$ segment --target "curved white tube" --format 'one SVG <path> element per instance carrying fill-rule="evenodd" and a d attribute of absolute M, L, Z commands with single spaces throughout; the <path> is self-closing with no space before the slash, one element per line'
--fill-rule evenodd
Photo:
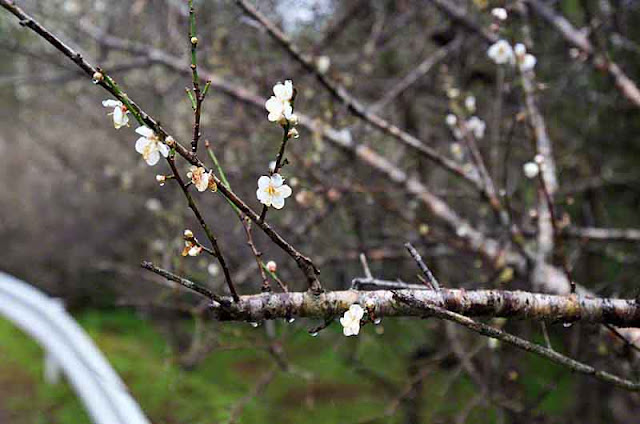
<path fill-rule="evenodd" d="M 150 424 L 138 405 L 129 393 L 124 384 L 105 358 L 84 331 L 64 309 L 60 307 L 59 303 L 33 287 L 7 274 L 0 272 L 0 314 L 5 316 L 37 341 L 61 366 L 69 382 L 81 399 L 94 423 L 99 424 Z"/>

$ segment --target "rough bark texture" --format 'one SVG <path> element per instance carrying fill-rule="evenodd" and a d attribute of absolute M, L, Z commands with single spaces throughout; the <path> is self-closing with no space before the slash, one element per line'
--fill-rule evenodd
<path fill-rule="evenodd" d="M 484 316 L 540 320 L 567 323 L 578 321 L 594 323 L 604 323 L 624 327 L 640 327 L 640 307 L 635 300 L 594 298 L 583 296 L 561 296 L 515 291 L 482 290 L 472 291 L 443 289 L 438 291 L 428 290 L 418 290 L 338 291 L 315 295 L 309 292 L 269 293 L 245 296 L 241 296 L 240 301 L 223 310 L 216 303 L 212 307 L 214 314 L 219 320 L 242 320 L 254 322 L 268 319 L 302 317 L 318 318 L 337 317 L 347 310 L 351 304 L 358 303 L 367 309 L 370 317 L 424 316 L 426 311 L 398 301 L 394 294 L 408 297 L 458 313 L 468 316 Z"/>

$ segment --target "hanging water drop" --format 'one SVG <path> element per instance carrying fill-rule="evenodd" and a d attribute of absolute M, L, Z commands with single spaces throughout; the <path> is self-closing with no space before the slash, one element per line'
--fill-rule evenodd
<path fill-rule="evenodd" d="M 295 320 L 295 318 L 291 317 L 290 316 L 287 320 L 288 323 L 293 323 Z"/>
<path fill-rule="evenodd" d="M 319 333 L 318 331 L 314 331 L 309 333 L 312 337 L 317 337 Z"/>
<path fill-rule="evenodd" d="M 382 319 L 380 318 L 375 318 L 373 321 L 373 322 L 375 325 L 379 325 L 381 323 Z"/>
<path fill-rule="evenodd" d="M 257 322 L 250 322 L 250 324 L 253 328 L 257 328 L 259 325 L 259 323 Z"/>
<path fill-rule="evenodd" d="M 572 324 L 571 322 L 565 322 L 564 324 L 563 322 L 563 327 L 568 328 L 569 328 L 573 325 Z"/>

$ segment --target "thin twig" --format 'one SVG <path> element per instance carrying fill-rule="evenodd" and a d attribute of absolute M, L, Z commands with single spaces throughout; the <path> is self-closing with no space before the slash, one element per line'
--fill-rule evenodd
<path fill-rule="evenodd" d="M 141 267 L 157 274 L 184 287 L 189 289 L 219 303 L 223 308 L 230 304 L 229 300 L 224 298 L 197 284 L 190 280 L 178 276 L 164 269 L 154 266 L 153 263 L 146 261 L 142 261 Z"/>
<path fill-rule="evenodd" d="M 482 335 L 497 339 L 528 352 L 534 353 L 555 363 L 579 373 L 591 376 L 602 381 L 630 391 L 640 391 L 640 383 L 625 379 L 605 371 L 599 370 L 589 365 L 577 361 L 548 348 L 535 344 L 516 336 L 474 320 L 465 316 L 416 299 L 398 292 L 393 295 L 400 301 L 429 311 L 429 315 L 454 322 Z"/>
<path fill-rule="evenodd" d="M 413 246 L 411 243 L 407 242 L 404 246 L 412 257 L 416 262 L 422 273 L 423 273 L 434 290 L 439 290 L 440 286 L 436 278 L 422 259 L 419 253 Z"/>

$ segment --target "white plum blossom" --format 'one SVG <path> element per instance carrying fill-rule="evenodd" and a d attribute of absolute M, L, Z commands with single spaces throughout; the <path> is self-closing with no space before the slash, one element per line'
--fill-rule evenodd
<path fill-rule="evenodd" d="M 470 95 L 466 97 L 465 102 L 465 107 L 469 113 L 474 113 L 476 109 L 476 100 L 475 96 L 471 95 Z"/>
<path fill-rule="evenodd" d="M 259 201 L 266 206 L 272 206 L 277 209 L 281 209 L 284 207 L 285 199 L 289 197 L 292 193 L 291 189 L 288 185 L 284 184 L 284 178 L 278 174 L 274 174 L 271 176 L 261 176 L 258 181 L 258 188 L 256 194 Z"/>
<path fill-rule="evenodd" d="M 135 132 L 142 136 L 137 141 L 135 145 L 136 151 L 141 154 L 148 165 L 153 166 L 159 161 L 161 154 L 164 158 L 168 156 L 170 150 L 168 146 L 160 141 L 159 137 L 154 133 L 156 132 L 145 126 L 136 128 Z"/>
<path fill-rule="evenodd" d="M 485 133 L 486 125 L 484 121 L 476 116 L 472 116 L 466 121 L 467 130 L 473 134 L 476 139 L 482 139 Z"/>
<path fill-rule="evenodd" d="M 327 56 L 319 56 L 316 61 L 316 65 L 319 72 L 322 73 L 326 73 L 331 65 L 331 61 L 329 57 Z"/>
<path fill-rule="evenodd" d="M 514 48 L 516 59 L 517 64 L 522 72 L 526 72 L 531 70 L 536 66 L 537 60 L 535 56 L 531 54 L 527 53 L 525 45 L 521 43 L 517 43 Z"/>
<path fill-rule="evenodd" d="M 503 8 L 499 7 L 495 8 L 494 7 L 491 11 L 492 16 L 497 19 L 501 21 L 503 21 L 507 19 L 508 15 L 507 10 Z"/>
<path fill-rule="evenodd" d="M 446 124 L 450 127 L 454 127 L 457 123 L 457 119 L 456 115 L 452 114 L 447 114 L 445 120 Z"/>
<path fill-rule="evenodd" d="M 537 163 L 533 162 L 528 162 L 523 165 L 523 171 L 526 177 L 530 179 L 532 179 L 536 177 L 539 173 L 539 166 Z"/>
<path fill-rule="evenodd" d="M 124 126 L 128 126 L 129 120 L 128 114 L 129 112 L 126 106 L 122 102 L 117 100 L 108 99 L 102 101 L 102 106 L 109 108 L 113 108 L 113 112 L 108 114 L 113 116 L 113 123 L 116 130 Z"/>
<path fill-rule="evenodd" d="M 495 63 L 499 65 L 508 64 L 515 64 L 515 57 L 513 49 L 511 45 L 505 40 L 501 39 L 489 47 L 487 54 Z"/>
<path fill-rule="evenodd" d="M 348 310 L 344 314 L 342 318 L 340 318 L 340 322 L 343 327 L 343 334 L 346 336 L 358 335 L 360 330 L 360 322 L 364 315 L 364 309 L 360 305 L 356 304 L 352 304 Z"/>
<path fill-rule="evenodd" d="M 206 171 L 204 167 L 191 166 L 188 173 L 187 172 L 187 177 L 191 179 L 191 181 L 199 192 L 203 192 L 210 188 L 214 192 L 217 187 L 215 182 L 212 177 L 211 173 Z"/>
<path fill-rule="evenodd" d="M 297 118 L 293 113 L 293 107 L 291 103 L 294 92 L 293 85 L 291 80 L 286 80 L 284 84 L 280 82 L 273 87 L 274 96 L 272 96 L 265 102 L 265 107 L 269 113 L 268 116 L 268 120 L 272 122 L 277 122 L 283 125 L 289 121 L 297 122 Z"/>

